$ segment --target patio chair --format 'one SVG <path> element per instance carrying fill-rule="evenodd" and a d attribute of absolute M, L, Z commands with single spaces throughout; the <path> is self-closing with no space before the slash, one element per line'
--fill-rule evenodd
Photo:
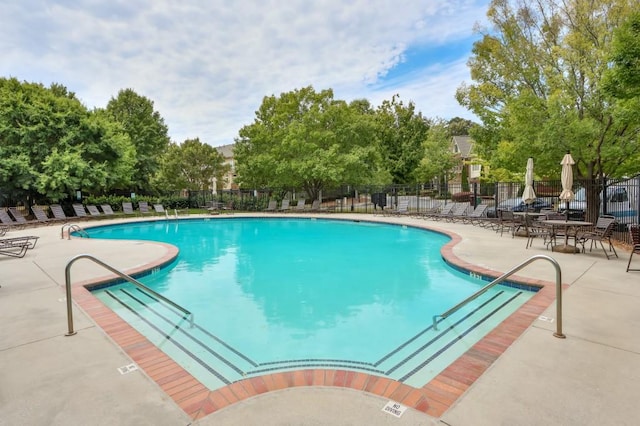
<path fill-rule="evenodd" d="M 35 206 L 31 206 L 31 210 L 37 221 L 43 223 L 51 223 L 56 221 L 55 217 L 54 219 L 49 218 L 48 214 L 44 211 L 43 207 L 41 206 L 33 205 Z"/>
<path fill-rule="evenodd" d="M 436 220 L 445 219 L 452 214 L 451 213 L 451 212 L 456 205 L 458 203 L 449 203 L 441 207 L 439 211 L 433 212 L 424 216 L 425 218 L 430 219 Z"/>
<path fill-rule="evenodd" d="M 38 240 L 39 236 L 24 236 L 22 237 L 6 238 L 0 239 L 0 255 L 4 255 L 12 257 L 16 257 L 20 258 L 24 256 L 28 250 L 34 248 Z"/>
<path fill-rule="evenodd" d="M 285 211 L 290 211 L 290 200 L 288 199 L 283 199 L 281 205 L 281 207 L 276 211 L 287 212 Z"/>
<path fill-rule="evenodd" d="M 96 217 L 102 216 L 96 205 L 87 205 L 86 208 L 91 216 Z"/>
<path fill-rule="evenodd" d="M 631 252 L 629 258 L 628 264 L 627 265 L 626 272 L 633 271 L 640 271 L 640 269 L 635 268 L 634 270 L 630 268 L 631 261 L 634 254 L 640 254 L 640 225 L 634 224 L 628 226 L 628 230 L 630 235 L 630 239 L 632 246 Z"/>
<path fill-rule="evenodd" d="M 463 218 L 463 223 L 467 223 L 475 225 L 480 224 L 486 219 L 486 211 L 489 205 L 483 204 L 479 204 L 469 213 Z"/>
<path fill-rule="evenodd" d="M 451 222 L 459 220 L 462 221 L 467 214 L 471 207 L 468 202 L 462 202 L 456 204 L 451 212 L 451 214 L 446 217 L 445 216 L 445 220 Z"/>
<path fill-rule="evenodd" d="M 150 214 L 151 212 L 148 202 L 144 201 L 139 201 L 138 206 L 138 208 L 141 214 Z"/>
<path fill-rule="evenodd" d="M 0 208 L 0 222 L 4 225 L 12 227 L 18 226 L 23 224 L 21 224 L 10 217 L 8 212 L 4 208 Z"/>
<path fill-rule="evenodd" d="M 526 247 L 527 249 L 531 247 L 534 239 L 537 238 L 542 238 L 544 244 L 546 249 L 548 249 L 550 245 L 554 245 L 556 236 L 553 231 L 553 227 L 545 224 L 540 220 L 536 220 L 531 216 L 525 215 L 525 221 L 524 226 L 526 227 L 527 233 L 526 232 L 527 240 Z"/>
<path fill-rule="evenodd" d="M 612 241 L 612 235 L 617 223 L 615 216 L 604 215 L 599 217 L 594 228 L 589 231 L 579 232 L 576 236 L 576 242 L 582 244 L 582 252 L 585 253 L 585 246 L 588 241 L 590 241 L 590 252 L 593 248 L 593 245 L 599 242 L 608 260 L 610 256 L 604 246 L 604 242 L 608 242 L 609 246 L 609 252 L 613 251 L 616 259 L 618 256 Z"/>
<path fill-rule="evenodd" d="M 409 200 L 407 199 L 402 199 L 398 201 L 398 203 L 394 209 L 386 210 L 383 211 L 383 215 L 405 215 L 409 214 Z"/>
<path fill-rule="evenodd" d="M 496 232 L 500 231 L 500 236 L 502 236 L 505 230 L 511 233 L 513 238 L 516 230 L 521 226 L 521 223 L 514 215 L 513 211 L 509 210 L 498 210 L 498 223 Z"/>
<path fill-rule="evenodd" d="M 321 201 L 318 199 L 315 200 L 314 199 L 309 210 L 311 212 L 326 212 L 330 211 L 326 208 L 323 208 L 321 205 Z"/>
<path fill-rule="evenodd" d="M 76 203 L 72 205 L 75 215 L 79 218 L 86 218 L 88 217 L 84 205 Z"/>
<path fill-rule="evenodd" d="M 276 211 L 277 207 L 277 201 L 275 200 L 269 200 L 268 206 L 266 207 L 264 211 L 267 212 L 272 212 Z"/>
<path fill-rule="evenodd" d="M 166 215 L 168 214 L 166 210 L 162 204 L 154 204 L 153 207 L 154 211 L 158 214 L 162 215 L 162 214 Z"/>
<path fill-rule="evenodd" d="M 18 224 L 27 225 L 29 222 L 24 216 L 17 208 L 18 207 L 8 207 L 8 211 Z"/>
<path fill-rule="evenodd" d="M 113 215 L 115 214 L 110 204 L 101 204 L 100 207 L 105 215 Z"/>
<path fill-rule="evenodd" d="M 430 200 L 426 206 L 418 206 L 418 210 L 415 214 L 416 217 L 421 218 L 427 218 L 432 215 L 439 214 L 444 204 L 441 200 Z"/>
<path fill-rule="evenodd" d="M 53 204 L 51 206 L 50 204 L 50 209 L 56 220 L 68 220 L 68 218 L 65 213 L 60 204 Z"/>
<path fill-rule="evenodd" d="M 299 199 L 295 207 L 294 206 L 294 211 L 299 212 L 304 212 L 305 210 L 306 205 L 305 204 L 306 199 Z"/>
<path fill-rule="evenodd" d="M 135 214 L 132 203 L 130 202 L 124 202 L 122 203 L 123 213 L 126 215 L 131 215 Z"/>

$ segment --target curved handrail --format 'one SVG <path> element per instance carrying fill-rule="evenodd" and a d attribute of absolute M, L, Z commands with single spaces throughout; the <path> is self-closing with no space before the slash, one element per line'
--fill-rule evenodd
<path fill-rule="evenodd" d="M 86 238 L 90 238 L 90 235 L 79 225 L 70 223 L 66 223 L 62 226 L 61 231 L 61 239 L 64 239 L 64 234 L 65 228 L 69 228 L 67 230 L 68 240 L 70 240 L 72 230 L 73 231 L 78 232 L 81 236 Z"/>
<path fill-rule="evenodd" d="M 560 264 L 553 258 L 546 255 L 535 255 L 494 280 L 475 293 L 442 314 L 433 316 L 433 328 L 437 331 L 437 317 L 444 319 L 452 314 L 471 301 L 475 299 L 487 291 L 494 286 L 502 282 L 507 278 L 531 263 L 537 260 L 542 259 L 546 260 L 552 263 L 556 271 L 556 319 L 557 329 L 553 336 L 560 338 L 566 337 L 562 332 L 562 284 Z"/>
<path fill-rule="evenodd" d="M 83 259 L 89 259 L 127 281 L 160 299 L 186 314 L 189 316 L 190 327 L 193 327 L 194 319 L 193 313 L 162 295 L 146 286 L 132 277 L 114 268 L 93 256 L 88 254 L 81 254 L 76 256 L 68 262 L 65 271 L 65 278 L 66 298 L 68 325 L 68 332 L 64 335 L 68 336 L 75 335 L 76 333 L 73 328 L 72 297 L 71 299 L 71 276 L 70 272 L 71 266 L 78 260 Z"/>

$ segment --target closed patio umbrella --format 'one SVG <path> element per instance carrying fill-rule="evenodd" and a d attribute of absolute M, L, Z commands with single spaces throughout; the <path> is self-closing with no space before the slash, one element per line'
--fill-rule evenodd
<path fill-rule="evenodd" d="M 561 177 L 562 191 L 559 197 L 560 201 L 565 201 L 568 203 L 574 199 L 574 194 L 572 189 L 573 183 L 573 174 L 572 167 L 575 163 L 570 153 L 568 151 L 561 161 L 562 169 Z"/>
<path fill-rule="evenodd" d="M 525 204 L 530 204 L 536 199 L 536 195 L 533 186 L 533 158 L 529 158 L 527 162 L 525 178 L 525 187 L 522 195 L 522 199 Z"/>

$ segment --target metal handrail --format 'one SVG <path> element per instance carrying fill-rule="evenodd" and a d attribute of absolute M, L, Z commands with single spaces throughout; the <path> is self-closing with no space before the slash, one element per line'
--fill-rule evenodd
<path fill-rule="evenodd" d="M 65 228 L 69 228 L 67 230 L 68 240 L 70 240 L 72 230 L 73 231 L 78 232 L 81 236 L 86 238 L 90 238 L 90 236 L 83 228 L 76 224 L 67 223 L 62 226 L 61 231 L 61 239 L 64 239 L 64 234 Z"/>
<path fill-rule="evenodd" d="M 433 316 L 433 328 L 437 331 L 437 317 L 444 319 L 452 314 L 471 301 L 475 299 L 516 272 L 535 261 L 541 259 L 551 262 L 555 268 L 556 272 L 556 321 L 557 327 L 556 331 L 553 335 L 559 338 L 563 338 L 567 337 L 562 332 L 562 284 L 560 264 L 553 258 L 546 255 L 535 255 L 494 280 L 475 293 L 453 307 L 442 314 Z"/>
<path fill-rule="evenodd" d="M 64 335 L 69 336 L 76 334 L 73 325 L 72 300 L 71 295 L 71 267 L 77 260 L 85 258 L 91 260 L 125 280 L 160 299 L 186 314 L 189 318 L 190 327 L 193 327 L 194 321 L 194 317 L 193 313 L 169 299 L 146 286 L 132 277 L 114 268 L 93 256 L 86 254 L 79 254 L 69 261 L 65 269 L 65 278 L 68 326 L 68 332 Z"/>

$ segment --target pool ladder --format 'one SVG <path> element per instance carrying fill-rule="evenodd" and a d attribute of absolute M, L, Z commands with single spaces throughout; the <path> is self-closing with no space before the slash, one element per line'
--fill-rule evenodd
<path fill-rule="evenodd" d="M 553 258 L 546 255 L 535 255 L 494 280 L 475 293 L 442 314 L 433 316 L 433 328 L 437 331 L 437 318 L 445 319 L 452 314 L 496 285 L 504 281 L 511 275 L 537 260 L 546 260 L 552 263 L 556 272 L 556 321 L 557 327 L 556 331 L 553 335 L 559 338 L 563 338 L 567 337 L 562 332 L 562 284 L 560 264 Z"/>
<path fill-rule="evenodd" d="M 79 225 L 67 223 L 62 226 L 61 231 L 61 239 L 64 239 L 65 231 L 66 228 L 67 232 L 68 240 L 70 240 L 71 234 L 73 232 L 77 232 L 81 237 L 86 238 L 90 238 L 89 234 Z"/>
<path fill-rule="evenodd" d="M 132 277 L 120 271 L 91 255 L 87 254 L 80 254 L 71 259 L 67 264 L 65 270 L 66 305 L 67 309 L 68 331 L 64 336 L 71 336 L 77 334 L 74 330 L 72 307 L 71 282 L 71 267 L 77 260 L 84 259 L 88 259 L 101 266 L 146 292 L 154 296 L 186 314 L 189 320 L 190 327 L 194 326 L 194 316 L 192 312 L 183 307 L 162 295 L 151 289 Z"/>

